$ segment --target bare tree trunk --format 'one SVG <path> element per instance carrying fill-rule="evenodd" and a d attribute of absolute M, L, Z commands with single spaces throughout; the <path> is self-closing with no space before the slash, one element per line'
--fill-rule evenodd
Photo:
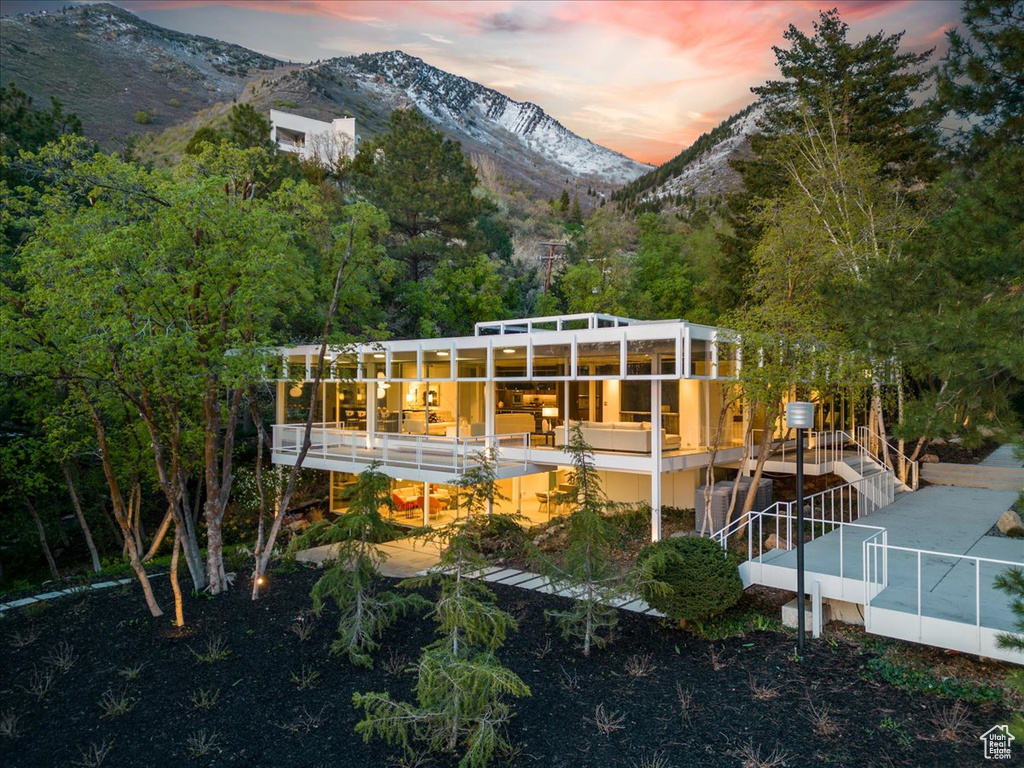
<path fill-rule="evenodd" d="M 168 531 L 173 518 L 173 513 L 171 509 L 168 509 L 142 561 L 147 562 L 153 559 L 156 555 Z"/>
<path fill-rule="evenodd" d="M 258 599 L 260 584 L 268 566 L 284 516 L 290 502 L 298 476 L 311 444 L 311 432 L 323 370 L 323 364 L 327 353 L 329 336 L 333 325 L 333 318 L 337 311 L 341 287 L 344 283 L 346 266 L 350 263 L 353 252 L 354 234 L 350 227 L 346 253 L 339 263 L 333 287 L 332 298 L 323 326 L 315 375 L 312 384 L 302 445 L 288 478 L 284 492 L 279 501 L 264 548 L 256 553 L 255 560 L 256 567 L 253 577 L 252 600 Z"/>
<path fill-rule="evenodd" d="M 713 522 L 711 511 L 713 492 L 715 462 L 720 448 L 726 414 L 734 398 L 723 398 L 718 418 L 717 429 L 713 439 L 709 441 L 709 459 L 705 475 L 704 506 L 704 513 L 700 525 L 700 536 L 710 535 Z M 743 456 L 740 463 L 741 473 L 747 459 L 746 438 L 744 444 Z"/>
<path fill-rule="evenodd" d="M 69 494 L 71 498 L 77 519 L 82 530 L 90 555 L 94 572 L 100 572 L 103 568 L 88 524 L 85 518 L 67 461 L 61 461 L 61 467 Z"/>
<path fill-rule="evenodd" d="M 184 626 L 184 619 L 182 594 L 178 578 L 178 565 L 182 539 L 180 527 L 175 526 L 175 534 L 170 569 L 170 581 L 174 597 L 175 615 L 175 626 L 180 627 Z"/>
<path fill-rule="evenodd" d="M 257 576 L 259 559 L 264 543 L 264 539 L 266 504 L 265 492 L 262 480 L 263 476 L 263 443 L 264 433 L 262 417 L 254 395 L 250 397 L 250 412 L 257 428 L 257 453 L 255 467 L 255 479 L 258 492 L 258 521 L 257 536 L 254 551 L 254 573 L 252 581 L 252 598 L 256 599 L 258 592 Z"/>
<path fill-rule="evenodd" d="M 163 612 L 156 600 L 149 580 L 141 560 L 139 551 L 131 534 L 129 517 L 124 506 L 124 501 L 114 469 L 104 425 L 83 387 L 79 385 L 82 399 L 89 411 L 96 435 L 104 474 L 111 496 L 114 516 L 120 526 L 130 563 L 138 578 L 146 601 L 152 616 L 157 617 L 162 616 Z"/>
<path fill-rule="evenodd" d="M 19 486 L 18 490 L 36 526 L 42 550 L 46 559 L 52 576 L 55 581 L 61 578 L 47 540 L 44 526 L 40 517 L 34 505 L 26 493 Z"/>
<path fill-rule="evenodd" d="M 141 553 L 144 549 L 143 545 L 140 518 L 141 518 L 141 486 L 137 480 L 133 484 L 132 491 L 129 500 L 130 515 L 132 520 L 132 531 L 137 551 Z"/>
<path fill-rule="evenodd" d="M 768 458 L 775 451 L 774 440 L 774 426 L 780 412 L 780 405 L 776 402 L 770 409 L 766 410 L 762 427 L 762 437 L 759 445 L 757 460 L 749 489 L 740 512 L 741 517 L 751 511 L 756 497 L 757 485 L 762 477 L 764 465 Z M 727 525 L 731 522 L 735 513 L 735 503 L 737 499 L 739 482 L 737 481 L 733 488 L 729 510 L 727 514 Z M 737 529 L 736 534 L 741 534 L 746 528 L 746 523 Z"/>

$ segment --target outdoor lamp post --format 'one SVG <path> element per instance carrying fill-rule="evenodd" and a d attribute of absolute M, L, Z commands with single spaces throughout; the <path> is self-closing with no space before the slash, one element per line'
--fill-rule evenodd
<path fill-rule="evenodd" d="M 813 428 L 814 422 L 814 404 L 809 402 L 791 402 L 786 404 L 786 417 L 787 427 L 796 429 L 796 472 L 797 536 L 797 608 L 798 652 L 803 653 L 805 640 L 805 586 L 804 545 L 803 526 L 804 522 L 803 443 L 805 430 Z"/>

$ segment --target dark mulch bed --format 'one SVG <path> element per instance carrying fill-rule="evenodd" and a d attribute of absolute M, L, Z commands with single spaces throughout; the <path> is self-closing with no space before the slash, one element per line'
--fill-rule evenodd
<path fill-rule="evenodd" d="M 940 462 L 960 464 L 978 464 L 990 455 L 1000 444 L 994 440 L 986 439 L 978 448 L 969 448 L 958 442 L 948 442 L 942 441 L 928 443 L 923 453 L 936 455 Z"/>
<path fill-rule="evenodd" d="M 0 712 L 18 715 L 19 737 L 0 739 L 0 766 L 78 765 L 89 746 L 113 743 L 103 766 L 237 765 L 242 766 L 386 766 L 396 754 L 379 740 L 366 744 L 352 732 L 358 716 L 351 706 L 351 693 L 386 690 L 401 698 L 410 697 L 411 675 L 388 673 L 388 658 L 415 659 L 421 646 L 432 639 L 432 623 L 420 617 L 404 618 L 388 636 L 374 670 L 355 669 L 326 654 L 333 632 L 332 616 L 320 617 L 310 638 L 302 643 L 291 629 L 308 603 L 315 572 L 275 575 L 264 598 L 253 604 L 242 587 L 218 599 L 190 598 L 187 603 L 188 632 L 176 633 L 165 619 L 150 619 L 136 586 L 59 599 L 41 611 L 29 609 L 0 620 Z M 532 687 L 532 697 L 518 701 L 509 736 L 519 751 L 503 764 L 522 766 L 633 766 L 660 753 L 673 766 L 742 766 L 739 750 L 750 744 L 764 756 L 777 747 L 787 755 L 786 765 L 964 765 L 982 762 L 978 735 L 1006 718 L 1007 712 L 991 707 L 968 707 L 968 720 L 956 742 L 937 740 L 936 714 L 950 702 L 867 681 L 862 674 L 868 656 L 842 638 L 813 642 L 802 662 L 793 658 L 794 636 L 773 631 L 710 643 L 635 614 L 623 613 L 616 643 L 585 660 L 544 623 L 543 609 L 560 604 L 559 599 L 499 586 L 500 603 L 519 618 L 520 628 L 500 655 Z M 67 672 L 56 674 L 51 690 L 39 699 L 24 690 L 62 640 L 72 647 L 77 660 Z M 108 689 L 136 700 L 129 713 L 105 718 L 99 702 Z M 837 734 L 816 735 L 810 716 L 810 702 L 828 706 Z M 597 704 L 622 716 L 621 730 L 602 736 L 592 722 Z M 202 758 L 189 757 L 186 740 L 202 731 L 216 735 L 216 749 Z M 222 635 L 231 655 L 214 663 L 200 662 L 194 654 Z M 642 678 L 626 674 L 628 660 L 648 655 L 654 671 Z M 212 709 L 198 710 L 189 702 L 201 690 L 220 694 Z M 314 686 L 301 691 L 291 678 L 305 668 L 321 675 Z M 171 607 L 166 578 L 154 581 L 165 607 Z M 135 681 L 125 680 L 120 671 L 144 664 Z M 754 685 L 773 688 L 763 701 L 753 696 Z M 688 713 L 681 713 L 680 691 L 693 697 Z M 28 646 L 14 647 L 35 628 L 40 636 Z M 443 758 L 423 765 L 448 766 L 455 762 Z M 712 668 L 712 648 L 720 668 Z"/>

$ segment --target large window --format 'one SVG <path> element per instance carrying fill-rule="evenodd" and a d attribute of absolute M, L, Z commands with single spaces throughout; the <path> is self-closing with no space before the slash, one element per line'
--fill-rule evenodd
<path fill-rule="evenodd" d="M 494 367 L 495 379 L 529 379 L 527 368 L 527 348 L 522 346 L 495 346 L 494 351 Z"/>
<path fill-rule="evenodd" d="M 620 353 L 620 344 L 617 340 L 613 342 L 599 342 L 579 343 L 577 350 L 578 359 L 577 366 L 577 375 L 583 377 L 601 376 L 616 377 L 620 375 L 621 366 Z"/>
<path fill-rule="evenodd" d="M 533 378 L 563 378 L 569 376 L 570 366 L 571 346 L 567 344 L 556 344 L 552 345 L 535 345 L 533 352 Z"/>

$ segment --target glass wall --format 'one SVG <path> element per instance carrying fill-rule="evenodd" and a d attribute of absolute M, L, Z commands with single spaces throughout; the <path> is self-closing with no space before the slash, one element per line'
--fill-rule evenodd
<path fill-rule="evenodd" d="M 528 379 L 527 362 L 527 351 L 526 347 L 501 346 L 494 348 L 494 376 L 495 380 L 510 379 Z"/>
<path fill-rule="evenodd" d="M 590 342 L 577 344 L 577 375 L 582 377 L 599 376 L 619 376 L 621 370 L 620 347 L 619 341 L 613 342 Z"/>

